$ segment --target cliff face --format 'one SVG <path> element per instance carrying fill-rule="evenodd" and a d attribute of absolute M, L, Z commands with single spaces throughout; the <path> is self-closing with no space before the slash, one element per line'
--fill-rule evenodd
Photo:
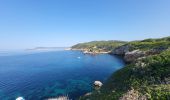
<path fill-rule="evenodd" d="M 141 41 L 133 41 L 126 44 L 118 47 L 114 49 L 111 53 L 112 54 L 120 55 L 124 56 L 124 60 L 127 62 L 132 62 L 136 60 L 141 57 L 152 55 L 158 54 L 162 52 L 163 51 L 168 49 L 170 45 L 170 37 L 165 37 L 167 38 L 157 39 L 148 39 Z"/>
<path fill-rule="evenodd" d="M 126 52 L 124 56 L 124 60 L 127 62 L 132 62 L 141 57 L 143 57 L 147 54 L 143 51 L 137 50 L 133 50 L 135 51 L 127 52 Z"/>
<path fill-rule="evenodd" d="M 125 55 L 125 53 L 129 52 L 131 47 L 130 45 L 126 44 L 127 45 L 123 45 L 116 48 L 111 52 L 112 54 L 121 55 Z"/>
<path fill-rule="evenodd" d="M 100 91 L 93 91 L 90 95 L 82 97 L 79 99 L 85 100 L 89 99 L 90 100 L 119 100 L 117 99 L 124 100 L 149 100 L 147 99 L 156 100 L 169 100 L 170 98 L 170 37 L 165 37 L 167 38 L 155 39 L 149 39 L 141 41 L 133 41 L 125 44 L 116 48 L 112 51 L 112 54 L 120 55 L 124 57 L 124 60 L 129 63 L 123 68 L 114 73 L 113 74 L 104 84 Z"/>

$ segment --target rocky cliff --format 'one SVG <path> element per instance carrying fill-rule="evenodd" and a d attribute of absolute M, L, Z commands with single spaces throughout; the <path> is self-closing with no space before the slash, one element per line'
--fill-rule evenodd
<path fill-rule="evenodd" d="M 112 54 L 123 56 L 125 61 L 129 63 L 126 66 L 121 69 L 117 71 L 107 80 L 99 91 L 93 91 L 90 95 L 81 97 L 80 99 L 83 100 L 170 100 L 170 37 L 164 37 L 166 38 L 154 39 L 148 39 L 140 41 L 133 41 L 120 46 L 115 48 L 111 53 Z"/>

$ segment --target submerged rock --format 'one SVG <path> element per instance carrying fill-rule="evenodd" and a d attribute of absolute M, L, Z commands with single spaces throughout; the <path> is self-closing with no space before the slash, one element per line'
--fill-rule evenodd
<path fill-rule="evenodd" d="M 88 93 L 87 93 L 83 96 L 89 96 L 93 93 L 90 92 Z"/>

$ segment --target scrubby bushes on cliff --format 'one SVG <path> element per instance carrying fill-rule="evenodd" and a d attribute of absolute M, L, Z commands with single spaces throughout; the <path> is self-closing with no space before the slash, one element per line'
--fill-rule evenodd
<path fill-rule="evenodd" d="M 148 57 L 141 59 L 140 59 L 135 62 L 131 64 L 130 64 L 114 73 L 108 80 L 104 85 L 101 90 L 100 93 L 96 92 L 90 96 L 85 98 L 90 98 L 90 100 L 94 100 L 98 99 L 99 100 L 103 100 L 109 98 L 115 100 L 119 99 L 120 97 L 127 96 L 127 93 L 125 96 L 125 93 L 134 89 L 134 90 L 139 92 L 139 96 L 133 98 L 138 98 L 145 97 L 152 100 L 158 99 L 165 100 L 169 98 L 170 100 L 170 50 L 167 50 L 157 55 L 148 56 Z"/>
<path fill-rule="evenodd" d="M 119 100 L 117 99 L 124 100 L 128 100 L 123 98 L 127 98 L 130 100 L 136 100 L 136 98 L 139 100 L 147 100 L 145 99 L 154 100 L 170 100 L 170 37 L 165 37 L 167 38 L 155 39 L 148 39 L 141 41 L 135 41 L 127 43 L 124 45 L 120 46 L 113 50 L 113 54 L 122 55 L 122 56 L 126 56 L 126 54 L 133 53 L 132 51 L 137 50 L 144 52 L 145 54 L 136 58 L 131 62 L 121 69 L 115 72 L 104 84 L 102 88 L 98 91 L 93 91 L 92 95 L 82 97 L 81 99 L 84 100 L 88 99 L 93 100 Z"/>
<path fill-rule="evenodd" d="M 112 89 L 110 90 L 126 91 L 132 88 L 133 88 L 139 91 L 144 95 L 148 95 L 148 98 L 152 99 L 161 98 L 168 98 L 170 99 L 170 58 L 170 50 L 167 50 L 158 55 L 155 55 L 144 58 L 139 60 L 134 63 L 127 66 L 113 74 L 113 75 L 107 82 L 104 86 L 105 89 L 108 90 Z M 162 88 L 165 87 L 167 88 Z M 147 91 L 144 90 L 146 89 Z M 164 90 L 167 89 L 166 91 Z"/>
<path fill-rule="evenodd" d="M 99 50 L 110 51 L 114 49 L 114 48 L 124 44 L 127 42 L 121 41 L 91 41 L 93 42 L 82 43 L 72 46 L 72 49 L 87 49 L 93 51 Z"/>
<path fill-rule="evenodd" d="M 144 50 L 155 49 L 167 49 L 170 45 L 170 40 L 169 42 L 167 41 L 161 41 L 157 42 L 158 41 L 154 42 L 132 42 L 128 44 L 131 45 L 132 49 L 131 47 L 131 51 L 134 50 L 138 49 L 142 50 L 146 51 Z"/>
<path fill-rule="evenodd" d="M 158 49 L 163 49 L 164 50 L 168 48 L 169 46 L 170 48 L 170 37 L 165 37 L 167 38 L 153 39 L 147 39 L 140 41 L 136 41 L 130 42 L 127 44 L 131 46 L 130 50 L 131 48 L 131 51 L 134 50 L 138 49 L 143 50 Z"/>

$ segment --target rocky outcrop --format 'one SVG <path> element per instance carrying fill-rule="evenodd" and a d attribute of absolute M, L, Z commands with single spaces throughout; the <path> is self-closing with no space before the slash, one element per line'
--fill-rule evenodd
<path fill-rule="evenodd" d="M 94 50 L 86 48 L 87 49 L 70 49 L 72 50 L 76 50 L 81 51 L 85 54 L 93 54 L 91 55 L 100 54 L 107 54 L 111 52 L 112 51 L 109 51 L 101 49 Z"/>
<path fill-rule="evenodd" d="M 125 45 L 121 46 L 117 48 L 114 49 L 112 53 L 113 54 L 119 55 L 123 55 L 124 57 L 125 62 L 132 62 L 141 57 L 145 56 L 146 53 L 144 51 L 136 50 L 130 51 L 132 48 L 132 46 L 128 45 Z"/>
<path fill-rule="evenodd" d="M 83 96 L 89 96 L 93 94 L 90 92 L 88 93 L 87 93 Z"/>
<path fill-rule="evenodd" d="M 148 100 L 147 97 L 148 96 L 143 95 L 139 95 L 141 94 L 137 91 L 133 89 L 131 90 L 130 90 L 122 96 L 119 100 Z"/>
<path fill-rule="evenodd" d="M 124 60 L 127 62 L 132 62 L 141 57 L 145 56 L 145 52 L 143 51 L 137 50 L 133 50 L 135 51 L 127 52 L 126 52 L 124 56 Z"/>
<path fill-rule="evenodd" d="M 94 85 L 100 87 L 103 85 L 102 82 L 98 81 L 96 81 L 95 80 Z"/>
<path fill-rule="evenodd" d="M 124 60 L 127 62 L 132 62 L 139 58 L 146 56 L 158 54 L 167 49 L 168 48 L 163 48 L 159 47 L 161 48 L 156 48 L 145 51 L 141 50 L 135 50 L 131 51 L 133 47 L 129 45 L 125 45 L 121 46 L 117 48 L 114 49 L 111 53 L 111 54 L 122 55 L 124 56 Z"/>
<path fill-rule="evenodd" d="M 131 46 L 129 45 L 124 45 L 119 47 L 118 47 L 114 49 L 111 53 L 114 54 L 119 55 L 123 55 L 128 52 L 130 51 Z"/>
<path fill-rule="evenodd" d="M 145 48 L 144 46 L 142 50 L 141 47 L 137 46 L 139 47 L 135 47 L 135 45 L 130 44 L 126 44 L 121 46 L 120 46 L 114 49 L 111 53 L 112 54 L 120 55 L 123 56 L 125 61 L 128 62 L 132 62 L 139 58 L 146 56 L 153 55 L 161 53 L 161 52 L 166 50 L 167 49 L 169 48 L 162 46 L 155 47 L 151 49 L 146 49 L 146 46 Z M 137 50 L 135 49 L 138 48 Z"/>

